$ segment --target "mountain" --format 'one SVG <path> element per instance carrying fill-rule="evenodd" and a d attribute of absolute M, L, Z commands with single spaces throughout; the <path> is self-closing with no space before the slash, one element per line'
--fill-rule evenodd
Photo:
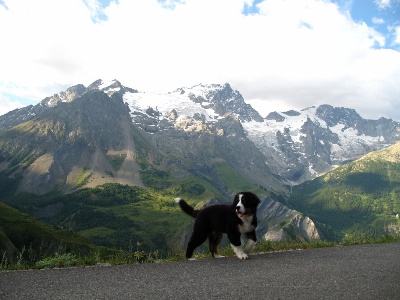
<path fill-rule="evenodd" d="M 85 202 L 80 193 L 87 194 L 90 201 L 99 199 L 97 188 L 109 191 L 108 184 L 120 184 L 119 190 L 127 186 L 142 188 L 156 193 L 146 197 L 152 200 L 162 198 L 159 193 L 169 197 L 184 196 L 197 208 L 215 201 L 227 203 L 237 191 L 252 190 L 265 200 L 260 208 L 261 219 L 259 235 L 268 238 L 311 240 L 320 237 L 319 227 L 326 228 L 317 214 L 300 213 L 308 210 L 275 199 L 271 195 L 289 195 L 288 184 L 295 185 L 329 171 L 337 166 L 359 157 L 373 150 L 383 148 L 399 140 L 399 123 L 388 119 L 364 120 L 354 110 L 323 105 L 298 111 L 273 112 L 264 118 L 246 102 L 240 93 L 227 84 L 204 84 L 177 89 L 165 95 L 145 93 L 123 86 L 117 79 L 110 82 L 98 80 L 87 87 L 79 84 L 60 93 L 44 99 L 36 105 L 12 111 L 0 117 L 0 201 L 54 224 L 60 224 L 83 233 L 93 241 L 101 241 L 108 245 L 115 235 L 116 224 L 128 224 L 132 234 L 143 240 L 144 236 L 133 231 L 144 233 L 142 221 L 147 223 L 149 235 L 160 242 L 160 228 L 173 221 L 173 217 L 161 224 L 142 218 L 156 216 L 161 212 L 172 210 L 169 202 L 149 201 L 139 207 L 135 216 L 130 215 L 131 204 L 118 204 L 118 190 L 103 196 L 117 202 L 106 209 L 96 202 Z M 91 215 L 104 216 L 110 225 L 103 226 L 99 223 L 87 224 L 87 220 Z M 183 241 L 187 233 L 171 226 L 176 238 Z M 147 244 L 149 248 L 161 244 L 148 239 Z M 70 199 L 80 199 L 67 204 Z M 330 233 L 325 229 L 324 237 Z"/>
<path fill-rule="evenodd" d="M 119 150 L 126 149 L 124 156 L 132 155 L 129 149 L 131 140 L 130 135 L 131 122 L 128 116 L 128 111 L 117 94 L 110 97 L 100 91 L 91 91 L 67 104 L 60 104 L 55 107 L 46 109 L 39 115 L 9 129 L 0 132 L 0 157 L 4 158 L 0 170 L 6 173 L 9 178 L 20 179 L 18 191 L 26 191 L 41 194 L 48 192 L 54 188 L 58 188 L 66 192 L 88 183 L 89 178 L 96 179 L 101 182 L 103 176 L 111 177 L 115 173 L 110 162 L 115 156 L 120 155 Z M 121 166 L 122 171 L 127 171 L 118 177 L 122 183 L 135 183 L 136 178 L 134 161 L 126 161 L 127 167 Z"/>
<path fill-rule="evenodd" d="M 281 113 L 273 112 L 268 115 L 263 122 L 252 121 L 242 123 L 248 137 L 264 154 L 268 166 L 274 174 L 278 174 L 289 183 L 296 184 L 316 177 L 342 164 L 360 157 L 368 152 L 384 148 L 400 140 L 400 123 L 389 119 L 382 118 L 378 120 L 364 120 L 354 109 L 342 108 L 336 108 L 329 105 L 322 105 L 318 107 L 312 107 L 297 111 L 293 110 Z"/>
<path fill-rule="evenodd" d="M 73 87 L 62 93 L 45 99 L 39 104 L 28 109 L 17 110 L 0 117 L 0 123 L 3 128 L 0 132 L 0 170 L 8 178 L 20 179 L 17 190 L 43 194 L 56 188 L 68 193 L 79 187 L 92 187 L 106 183 L 117 183 L 144 186 L 139 172 L 168 171 L 169 176 L 180 178 L 191 174 L 212 177 L 211 184 L 218 185 L 215 166 L 225 162 L 250 182 L 276 190 L 282 190 L 282 184 L 270 171 L 261 152 L 247 137 L 243 130 L 240 120 L 262 119 L 256 111 L 246 104 L 240 94 L 232 90 L 229 85 L 215 85 L 198 87 L 204 93 L 195 97 L 189 91 L 186 96 L 183 88 L 167 95 L 155 95 L 139 93 L 132 89 L 126 88 L 116 81 L 106 84 L 101 81 L 97 81 L 86 88 L 80 85 Z M 227 193 L 222 186 L 218 186 L 222 192 Z"/>
<path fill-rule="evenodd" d="M 398 217 L 400 212 L 400 142 L 387 148 L 372 152 L 352 162 L 342 166 L 322 176 L 294 187 L 291 196 L 286 205 L 302 212 L 314 220 L 324 235 L 330 239 L 358 240 L 390 233 L 400 234 L 400 221 Z"/>
<path fill-rule="evenodd" d="M 33 131 L 43 126 L 54 132 L 63 132 L 64 136 L 51 142 L 77 145 L 77 139 L 83 145 L 90 145 L 92 152 L 86 154 L 86 161 L 75 167 L 54 166 L 60 174 L 51 176 L 52 183 L 34 192 L 44 192 L 57 182 L 65 191 L 76 187 L 76 178 L 87 170 L 86 177 L 92 179 L 85 182 L 85 187 L 107 182 L 118 182 L 141 185 L 139 178 L 134 176 L 141 167 L 137 164 L 146 161 L 151 151 L 154 159 L 165 166 L 167 157 L 176 156 L 173 160 L 176 169 L 193 169 L 210 167 L 210 157 L 216 159 L 221 158 L 256 184 L 278 191 L 282 190 L 282 184 L 297 184 L 315 177 L 371 151 L 381 149 L 400 140 L 399 123 L 389 119 L 365 120 L 352 109 L 334 107 L 327 105 L 307 108 L 300 111 L 272 112 L 264 118 L 245 101 L 239 92 L 232 89 L 229 84 L 202 84 L 187 88 L 180 88 L 167 94 L 147 94 L 124 86 L 118 81 L 105 82 L 98 80 L 86 87 L 80 84 L 72 87 L 63 92 L 44 99 L 38 104 L 10 112 L 0 117 L 0 140 L 16 134 L 26 133 L 30 125 Z M 4 160 L 11 160 L 15 153 L 0 145 L 0 153 Z M 99 138 L 108 139 L 110 135 L 113 145 L 102 145 Z M 28 150 L 24 143 L 14 144 L 10 147 Z M 50 151 L 42 149 L 29 157 L 37 159 L 39 154 Z M 78 126 L 87 133 L 82 136 L 72 126 Z M 53 163 L 52 157 L 41 157 L 48 165 Z M 121 171 L 115 169 L 120 161 L 124 162 Z M 178 160 L 185 166 L 176 167 Z M 149 147 L 136 152 L 138 147 Z M 47 138 L 42 134 L 41 144 Z M 52 118 L 51 123 L 43 119 L 45 118 Z M 57 152 L 64 153 L 67 149 L 61 149 Z M 93 97 L 103 98 L 97 102 Z M 132 162 L 129 166 L 125 165 L 128 160 Z M 95 105 L 99 105 L 94 116 Z M 131 130 L 136 130 L 135 134 L 130 134 Z M 74 163 L 79 158 L 73 157 Z"/>
<path fill-rule="evenodd" d="M 182 217 L 178 207 L 174 216 L 168 213 L 175 197 L 184 196 L 200 207 L 212 199 L 218 199 L 222 202 L 231 201 L 232 194 L 240 190 L 252 190 L 261 196 L 268 194 L 267 189 L 279 191 L 283 190 L 283 185 L 268 169 L 259 150 L 247 139 L 237 116 L 231 113 L 230 109 L 244 110 L 242 114 L 247 118 L 261 117 L 246 105 L 238 92 L 233 92 L 229 86 L 219 86 L 220 92 L 215 94 L 216 99 L 229 95 L 237 98 L 227 103 L 218 104 L 221 116 L 211 123 L 203 123 L 204 130 L 193 130 L 181 127 L 177 129 L 152 111 L 157 108 L 146 108 L 144 113 L 131 107 L 128 102 L 136 95 L 147 96 L 132 89 L 125 88 L 116 81 L 106 84 L 99 80 L 87 88 L 79 85 L 52 97 L 48 97 L 35 106 L 11 112 L 1 117 L 0 146 L 0 200 L 41 220 L 77 231 L 100 245 L 128 248 L 127 242 L 143 242 L 148 250 L 167 246 L 165 225 L 176 233 L 175 220 Z M 137 209 L 128 204 L 119 204 L 118 190 L 125 186 L 144 187 L 158 192 L 146 197 L 145 189 L 135 197 L 151 199 L 145 203 L 136 199 L 131 201 L 141 203 Z M 106 196 L 111 203 L 105 212 L 97 192 L 96 187 L 107 191 Z M 171 203 L 157 205 L 158 193 L 162 193 L 171 199 Z M 151 122 L 158 120 L 165 126 L 155 131 Z M 109 190 L 107 184 L 120 184 L 119 188 Z M 95 201 L 88 208 L 87 201 L 93 197 Z M 82 201 L 81 193 L 89 196 Z M 181 105 L 175 109 L 180 113 Z M 87 187 L 94 191 L 86 191 Z"/>

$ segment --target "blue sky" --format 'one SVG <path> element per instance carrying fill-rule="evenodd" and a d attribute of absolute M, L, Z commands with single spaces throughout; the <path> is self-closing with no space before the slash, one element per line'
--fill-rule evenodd
<path fill-rule="evenodd" d="M 233 88 L 239 90 L 247 101 L 263 115 L 276 110 L 300 109 L 314 105 L 327 104 L 354 108 L 365 118 L 387 117 L 400 121 L 400 0 L 165 0 L 0 0 L 0 36 L 2 43 L 0 56 L 0 115 L 18 107 L 36 104 L 44 98 L 79 83 L 87 85 L 100 78 L 105 80 L 118 79 L 125 85 L 146 92 L 165 93 L 184 86 L 191 86 L 201 83 L 230 83 Z"/>
<path fill-rule="evenodd" d="M 388 1 L 366 0 L 355 0 L 351 1 L 338 1 L 336 2 L 344 8 L 348 8 L 353 19 L 357 22 L 364 22 L 368 25 L 384 35 L 386 39 L 386 43 L 383 47 L 393 48 L 399 50 L 399 40 L 398 33 L 396 30 L 400 25 L 400 1 Z"/>

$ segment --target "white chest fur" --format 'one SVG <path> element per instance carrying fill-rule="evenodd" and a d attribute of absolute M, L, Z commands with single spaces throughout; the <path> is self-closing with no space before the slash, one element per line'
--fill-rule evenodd
<path fill-rule="evenodd" d="M 253 231 L 255 229 L 253 225 L 251 223 L 253 219 L 253 216 L 248 216 L 244 215 L 243 217 L 240 217 L 243 223 L 242 225 L 238 225 L 240 234 L 241 233 L 245 233 Z"/>

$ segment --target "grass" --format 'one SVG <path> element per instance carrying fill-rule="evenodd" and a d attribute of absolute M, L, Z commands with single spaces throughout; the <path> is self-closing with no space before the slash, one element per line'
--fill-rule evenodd
<path fill-rule="evenodd" d="M 79 187 L 85 185 L 88 181 L 92 174 L 89 170 L 88 168 L 83 168 L 78 176 L 76 180 L 76 185 Z"/>
<path fill-rule="evenodd" d="M 7 260 L 5 251 L 0 261 L 0 271 L 11 270 L 39 269 L 73 267 L 93 265 L 121 265 L 141 263 L 152 263 L 186 261 L 184 250 L 169 254 L 163 257 L 159 255 L 158 251 L 146 252 L 141 249 L 142 244 L 138 242 L 134 245 L 131 245 L 130 251 L 117 250 L 100 247 L 93 251 L 87 255 L 83 255 L 71 253 L 58 253 L 35 262 L 27 261 L 24 257 L 25 246 L 20 255 L 16 263 L 11 263 Z M 339 245 L 343 246 L 365 244 L 378 244 L 385 243 L 400 242 L 400 236 L 384 235 L 375 239 L 362 240 L 338 244 L 333 242 L 320 241 L 308 242 L 280 242 L 260 241 L 256 246 L 252 253 L 266 253 L 304 249 L 311 249 L 327 247 L 333 247 Z M 199 259 L 212 259 L 209 251 L 201 251 L 195 252 L 194 258 Z M 227 256 L 234 256 L 233 251 L 230 246 L 220 249 L 220 255 Z"/>
<path fill-rule="evenodd" d="M 374 238 L 368 238 L 360 240 L 350 239 L 345 239 L 341 244 L 346 246 L 349 245 L 369 244 L 378 244 L 396 242 L 400 242 L 400 236 L 390 235 L 381 235 L 381 236 Z"/>
<path fill-rule="evenodd" d="M 108 158 L 109 161 L 114 170 L 115 171 L 117 172 L 119 170 L 123 163 L 127 155 L 125 154 L 121 154 L 119 155 L 109 155 Z"/>
<path fill-rule="evenodd" d="M 60 248 L 61 251 L 52 255 L 36 261 L 34 259 L 30 259 L 31 256 L 24 255 L 26 251 L 25 246 L 17 258 L 16 262 L 11 262 L 7 259 L 6 252 L 4 252 L 0 260 L 0 271 L 11 270 L 42 269 L 72 267 L 96 265 L 119 265 L 141 263 L 151 263 L 162 260 L 159 256 L 158 251 L 148 252 L 141 250 L 141 243 L 136 243 L 129 251 L 110 249 L 104 247 L 100 247 L 86 255 L 69 252 L 65 252 Z"/>

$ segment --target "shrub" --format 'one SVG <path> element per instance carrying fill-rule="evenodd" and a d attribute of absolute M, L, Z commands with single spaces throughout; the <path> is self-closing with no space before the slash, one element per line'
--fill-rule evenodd
<path fill-rule="evenodd" d="M 37 262 L 36 261 L 35 267 L 40 269 L 49 268 L 50 268 L 70 267 L 79 265 L 79 260 L 75 255 L 71 253 L 61 254 L 56 253 L 53 257 L 49 257 Z"/>

